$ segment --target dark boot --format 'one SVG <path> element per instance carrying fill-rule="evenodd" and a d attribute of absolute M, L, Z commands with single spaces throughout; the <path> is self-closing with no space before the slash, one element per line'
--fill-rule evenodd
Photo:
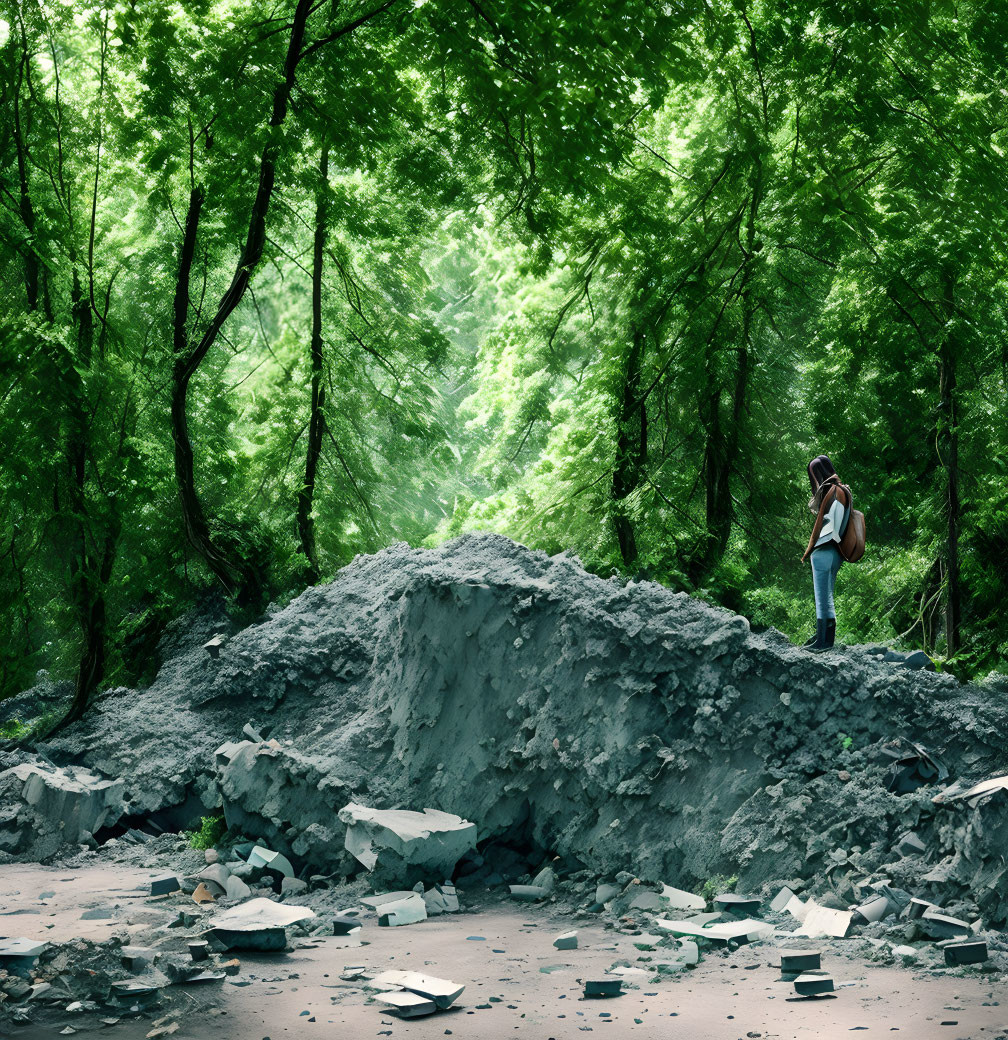
<path fill-rule="evenodd" d="M 827 623 L 826 619 L 821 619 L 817 618 L 816 625 L 816 634 L 813 640 L 809 643 L 805 644 L 806 648 L 813 652 L 817 652 L 825 648 L 826 640 Z"/>
<path fill-rule="evenodd" d="M 810 648 L 814 652 L 823 652 L 833 647 L 835 642 L 836 618 L 827 619 L 822 622 L 822 638 L 820 642 Z"/>
<path fill-rule="evenodd" d="M 816 623 L 816 632 L 802 644 L 802 648 L 809 648 L 815 645 L 818 639 L 819 627 L 821 620 L 817 618 Z"/>

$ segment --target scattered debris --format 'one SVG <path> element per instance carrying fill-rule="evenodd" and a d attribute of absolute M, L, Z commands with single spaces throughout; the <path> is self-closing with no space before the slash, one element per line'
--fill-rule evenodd
<path fill-rule="evenodd" d="M 216 898 L 210 891 L 205 883 L 201 882 L 196 888 L 192 895 L 193 902 L 200 904 L 215 902 Z"/>
<path fill-rule="evenodd" d="M 0 938 L 0 966 L 16 976 L 27 977 L 41 954 L 49 944 L 24 938 Z"/>
<path fill-rule="evenodd" d="M 909 793 L 927 783 L 942 782 L 948 778 L 949 772 L 943 762 L 920 745 L 909 741 L 902 741 L 910 750 L 901 749 L 898 742 L 882 747 L 883 759 L 892 763 L 889 777 L 886 784 L 886 789 L 897 794 Z"/>
<path fill-rule="evenodd" d="M 781 954 L 781 970 L 782 974 L 802 973 L 817 970 L 821 967 L 821 952 L 817 950 L 783 950 Z"/>
<path fill-rule="evenodd" d="M 820 906 L 812 901 L 805 905 L 805 915 L 802 921 L 803 927 L 795 934 L 810 938 L 829 936 L 840 938 L 847 937 L 854 915 L 849 911 L 842 911 Z"/>
<path fill-rule="evenodd" d="M 450 1007 L 464 991 L 465 986 L 447 980 L 410 971 L 388 970 L 372 978 L 370 985 L 374 988 L 385 990 L 396 988 L 411 992 L 434 1002 L 439 1010 L 444 1010 Z"/>
<path fill-rule="evenodd" d="M 578 948 L 578 934 L 576 930 L 572 930 L 561 934 L 554 939 L 553 946 L 559 950 L 573 950 Z"/>
<path fill-rule="evenodd" d="M 933 939 L 947 939 L 964 937 L 971 934 L 971 929 L 969 923 L 941 913 L 939 908 L 932 906 L 925 910 L 918 920 L 918 927 L 928 936 Z"/>

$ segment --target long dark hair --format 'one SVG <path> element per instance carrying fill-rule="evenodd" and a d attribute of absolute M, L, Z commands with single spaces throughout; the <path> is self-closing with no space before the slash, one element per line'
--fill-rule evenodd
<path fill-rule="evenodd" d="M 820 455 L 810 461 L 807 468 L 812 492 L 812 496 L 809 501 L 809 507 L 812 512 L 818 513 L 822 500 L 830 485 L 839 483 L 839 479 L 835 469 L 827 455 Z"/>

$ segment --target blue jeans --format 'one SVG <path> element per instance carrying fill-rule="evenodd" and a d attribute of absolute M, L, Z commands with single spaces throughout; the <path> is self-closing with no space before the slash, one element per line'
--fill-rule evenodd
<path fill-rule="evenodd" d="M 837 574 L 843 560 L 835 544 L 829 543 L 815 549 L 811 555 L 816 615 L 817 619 L 835 619 L 834 591 Z"/>

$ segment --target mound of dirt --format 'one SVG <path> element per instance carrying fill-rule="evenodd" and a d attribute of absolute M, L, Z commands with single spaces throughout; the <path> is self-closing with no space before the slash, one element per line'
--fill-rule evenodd
<path fill-rule="evenodd" d="M 590 575 L 570 556 L 547 557 L 499 536 L 475 535 L 426 551 L 400 545 L 354 561 L 329 585 L 317 587 L 227 639 L 216 658 L 201 646 L 216 629 L 193 618 L 174 628 L 161 671 L 147 689 L 115 689 L 101 696 L 88 717 L 42 749 L 55 763 L 80 765 L 124 781 L 126 819 L 180 807 L 224 805 L 230 822 L 321 869 L 346 858 L 338 810 L 351 801 L 377 808 L 439 809 L 475 822 L 480 841 L 509 834 L 607 876 L 621 870 L 688 888 L 713 875 L 738 875 L 740 891 L 777 879 L 827 880 L 844 901 L 860 877 L 876 876 L 935 900 L 966 899 L 994 923 L 1008 919 L 1003 851 L 1008 841 L 1008 798 L 997 794 L 977 804 L 931 801 L 943 786 L 1006 772 L 1007 698 L 934 672 L 912 670 L 868 648 L 842 648 L 817 656 L 792 646 L 779 632 L 752 633 L 745 619 L 649 582 L 627 584 Z M 882 746 L 896 737 L 921 742 L 949 768 L 949 778 L 900 794 L 886 789 L 893 762 Z M 268 740 L 237 744 L 248 721 Z M 911 830 L 925 849 L 899 840 Z"/>

